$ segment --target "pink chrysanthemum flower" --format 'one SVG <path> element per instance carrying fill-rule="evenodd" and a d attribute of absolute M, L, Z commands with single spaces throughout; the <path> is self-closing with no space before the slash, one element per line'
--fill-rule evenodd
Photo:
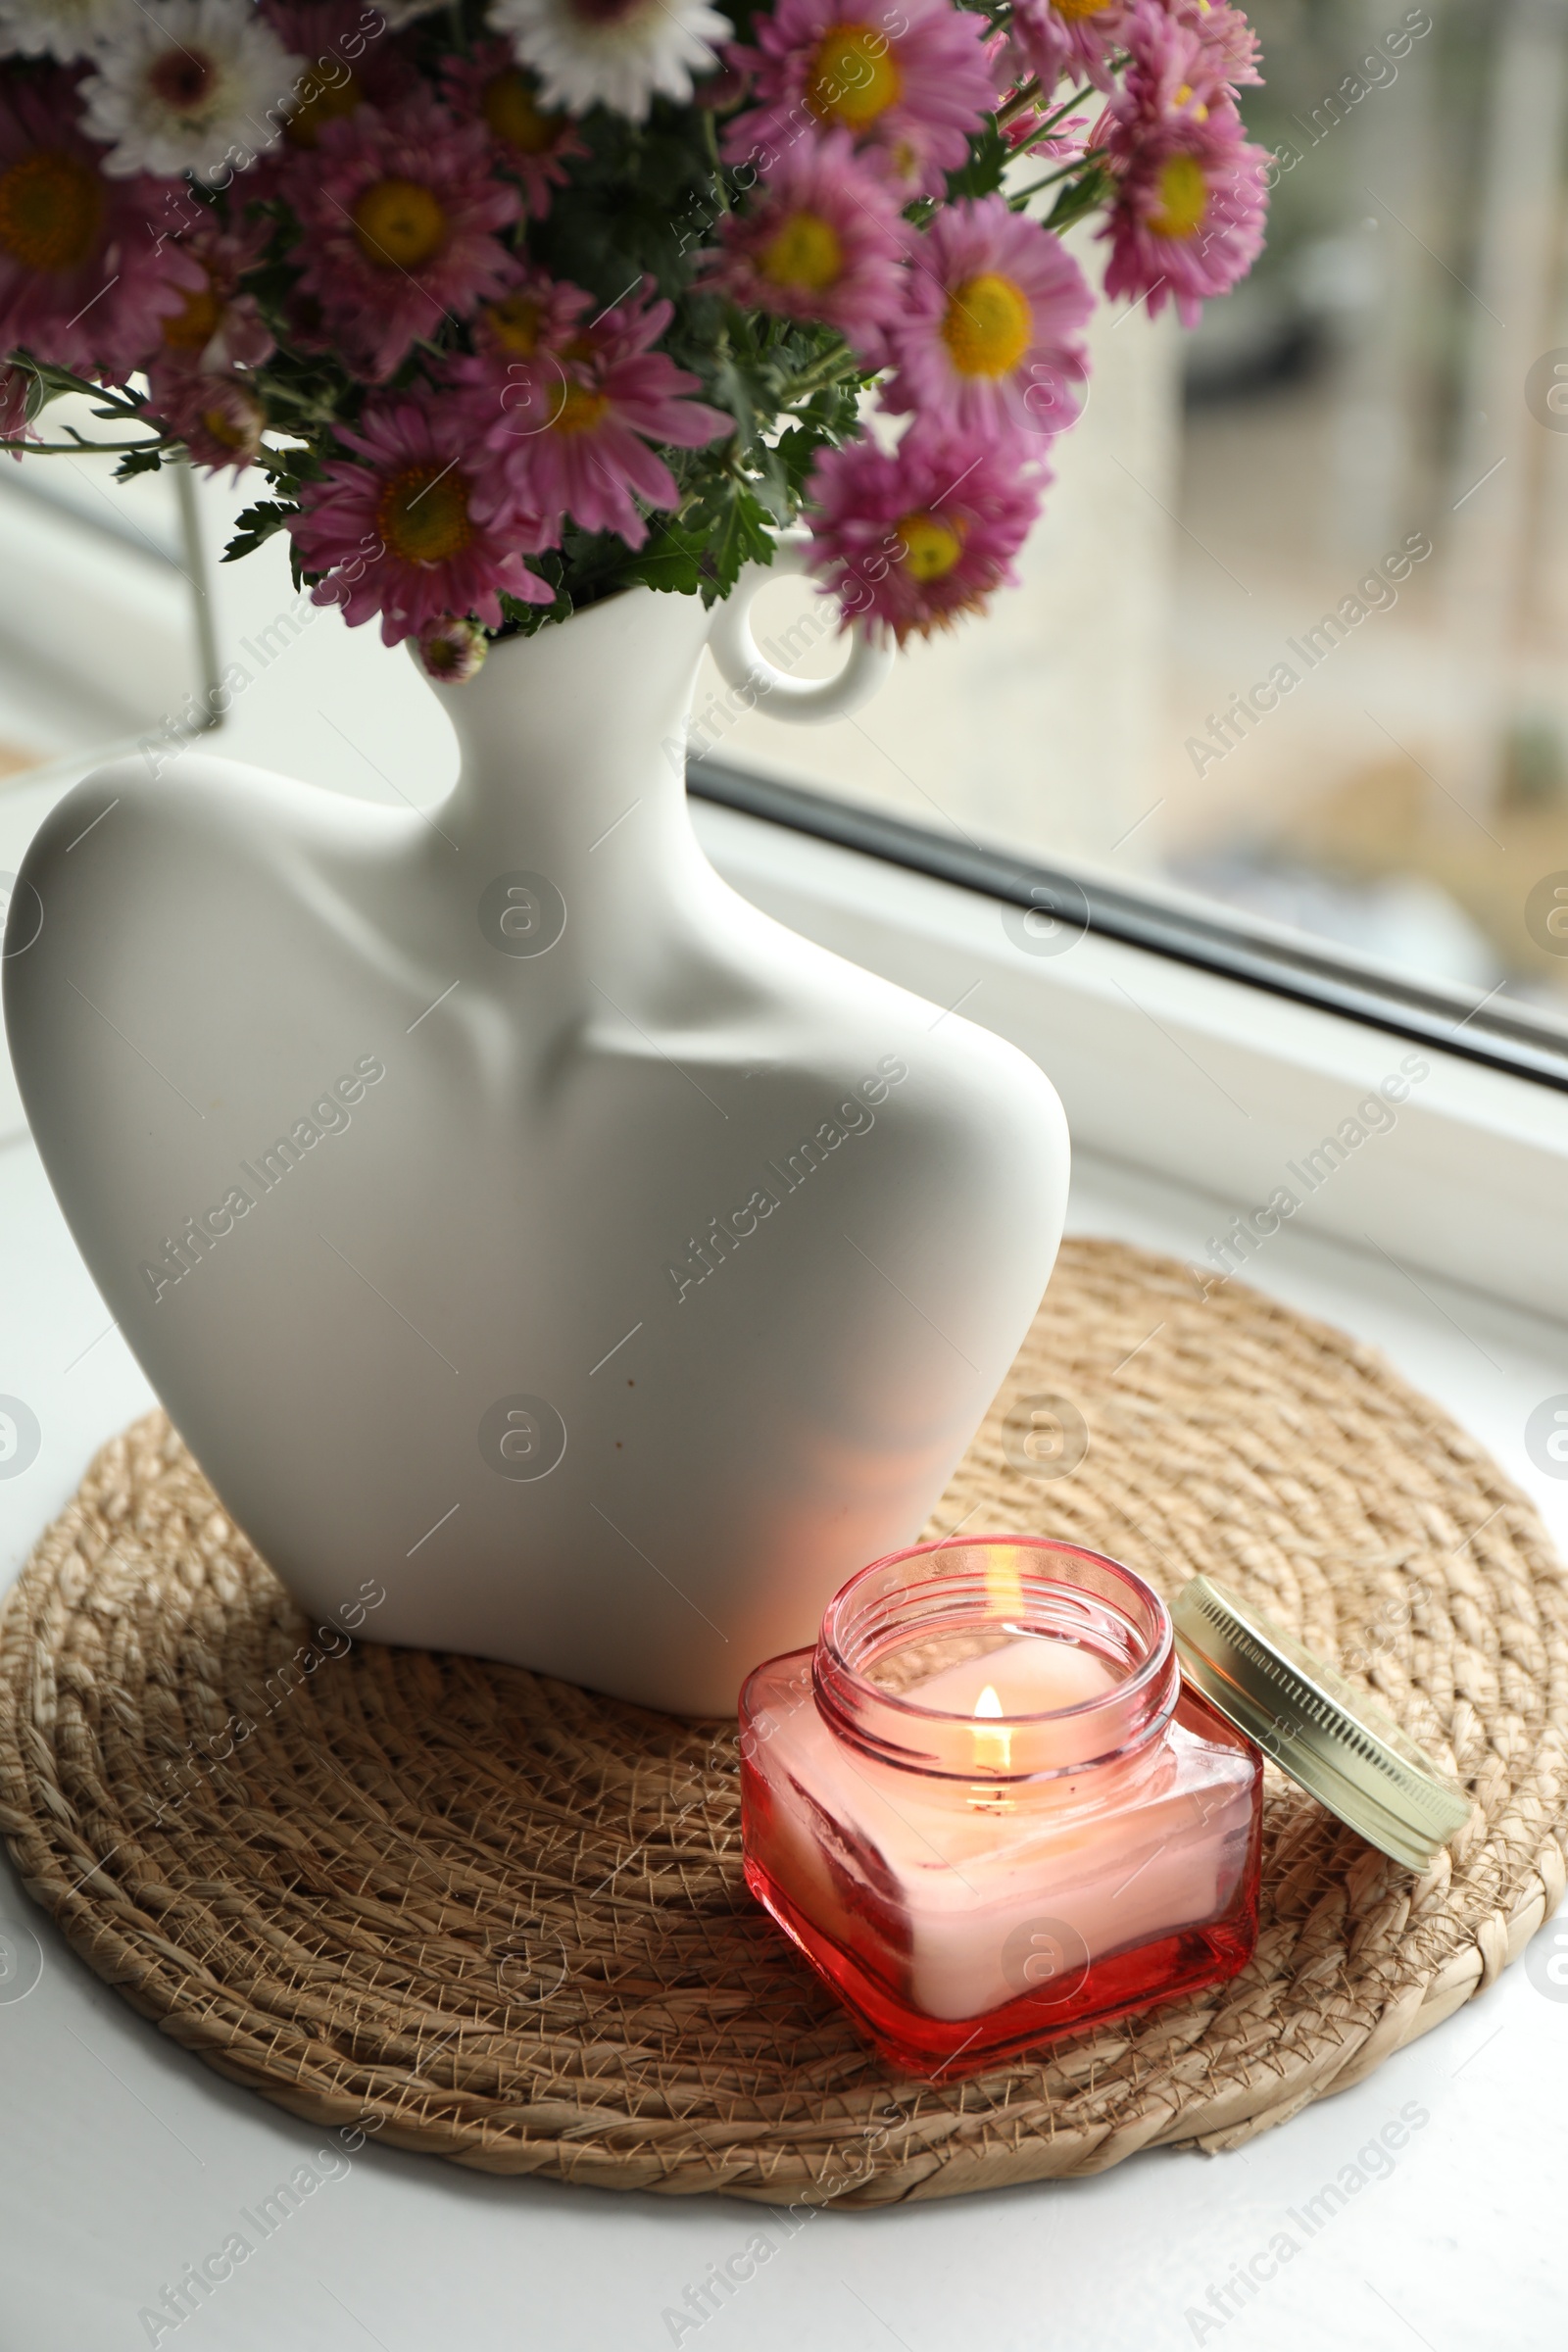
<path fill-rule="evenodd" d="M 265 418 L 262 403 L 242 372 L 260 367 L 272 353 L 275 343 L 254 298 L 240 289 L 244 275 L 259 260 L 272 232 L 265 220 L 226 227 L 215 214 L 205 212 L 178 241 L 180 250 L 203 271 L 203 284 L 187 294 L 181 310 L 162 321 L 160 346 L 146 363 L 151 407 L 168 428 L 180 436 L 195 463 L 215 471 L 227 466 L 235 475 L 256 459 Z"/>
<path fill-rule="evenodd" d="M 996 105 L 995 79 L 985 20 L 945 0 L 778 0 L 777 8 L 754 21 L 755 48 L 733 46 L 725 53 L 730 66 L 753 75 L 757 104 L 734 119 L 724 134 L 723 155 L 729 163 L 756 163 L 766 173 L 811 123 L 847 129 L 858 145 L 875 150 L 882 168 L 901 192 L 941 194 L 946 172 L 965 163 L 969 138 Z"/>
<path fill-rule="evenodd" d="M 469 327 L 477 354 L 545 367 L 562 356 L 580 333 L 583 314 L 594 308 L 594 298 L 587 291 L 566 281 L 553 279 L 544 270 L 523 269 L 503 296 L 480 307 Z"/>
<path fill-rule="evenodd" d="M 369 21 L 371 13 L 360 0 L 263 0 L 262 14 L 301 69 L 291 91 L 283 132 L 284 149 L 315 149 L 324 123 L 345 119 L 367 103 L 386 111 L 411 92 L 419 80 L 413 63 L 393 42 L 384 13 L 379 27 Z"/>
<path fill-rule="evenodd" d="M 674 477 L 650 443 L 696 449 L 735 430 L 730 416 L 686 397 L 701 380 L 653 347 L 668 324 L 673 307 L 666 301 L 648 302 L 646 292 L 607 312 L 570 339 L 564 350 L 563 379 L 548 393 L 548 406 L 537 430 L 518 433 L 515 415 L 504 418 L 490 430 L 492 446 L 505 453 L 509 470 L 524 504 L 542 514 L 568 514 L 582 529 L 617 532 L 632 549 L 642 546 L 648 529 L 635 501 L 654 509 L 671 509 L 679 499 Z"/>
<path fill-rule="evenodd" d="M 0 364 L 0 446 L 10 444 L 9 454 L 17 464 L 22 461 L 24 442 L 39 437 L 28 416 L 29 402 L 37 379 L 33 371 L 24 366 Z"/>
<path fill-rule="evenodd" d="M 106 151 L 80 132 L 75 69 L 13 69 L 0 62 L 0 354 L 16 348 L 86 374 L 123 381 L 158 343 L 160 325 L 203 280 L 197 265 L 155 232 L 171 184 L 139 173 L 109 180 L 102 171 Z"/>
<path fill-rule="evenodd" d="M 416 340 L 433 335 L 444 317 L 466 317 L 482 299 L 504 291 L 513 265 L 496 233 L 520 216 L 519 191 L 491 175 L 488 138 L 478 123 L 457 123 L 446 110 L 421 91 L 385 116 L 369 106 L 321 126 L 315 152 L 294 157 L 281 177 L 302 223 L 298 294 L 318 304 L 321 318 L 354 371 L 374 382 L 390 375 Z"/>
<path fill-rule="evenodd" d="M 177 249 L 200 268 L 204 281 L 185 295 L 181 309 L 162 321 L 158 362 L 215 370 L 237 367 L 252 368 L 262 366 L 274 350 L 274 340 L 254 297 L 240 287 L 244 275 L 257 265 L 270 238 L 270 224 L 264 220 L 226 226 L 213 214 L 206 214 L 189 232 L 177 237 Z"/>
<path fill-rule="evenodd" d="M 803 138 L 777 162 L 741 212 L 728 214 L 720 226 L 720 248 L 707 260 L 710 279 L 740 305 L 805 320 L 821 320 L 838 327 L 861 357 L 876 365 L 883 351 L 882 331 L 900 314 L 904 299 L 906 234 L 900 208 L 885 184 L 857 163 L 849 131 L 835 128 L 823 139 Z"/>
<path fill-rule="evenodd" d="M 1222 40 L 1207 37 L 1207 20 L 1193 8 L 1190 15 L 1170 13 L 1160 0 L 1138 0 L 1129 12 L 1125 31 L 1128 62 L 1121 89 L 1112 95 L 1102 129 L 1108 135 L 1112 122 L 1123 125 L 1123 143 L 1142 126 L 1161 126 L 1180 119 L 1201 123 L 1214 104 L 1229 97 L 1232 58 Z M 1209 10 L 1209 16 L 1236 15 L 1234 11 Z"/>
<path fill-rule="evenodd" d="M 1259 69 L 1260 49 L 1258 35 L 1242 11 L 1218 0 L 1162 0 L 1172 20 L 1197 36 L 1210 61 L 1211 71 L 1230 88 L 1263 81 Z"/>
<path fill-rule="evenodd" d="M 1012 561 L 1037 515 L 1048 475 L 1041 466 L 1026 466 L 983 433 L 929 433 L 917 428 L 890 455 L 865 439 L 820 455 L 808 487 L 814 569 L 841 605 L 844 626 L 858 620 L 873 637 L 924 635 L 982 606 L 997 586 L 1016 583 Z"/>
<path fill-rule="evenodd" d="M 433 632 L 458 615 L 497 629 L 503 622 L 500 594 L 530 603 L 552 603 L 556 591 L 523 564 L 522 555 L 556 543 L 556 529 L 523 504 L 484 446 L 482 424 L 461 396 L 447 390 L 436 394 L 388 396 L 368 403 L 357 429 L 337 428 L 337 439 L 352 455 L 329 465 L 322 478 L 306 485 L 288 527 L 306 571 L 321 575 L 312 591 L 317 604 L 339 604 L 350 626 L 379 614 L 385 644 Z"/>
<path fill-rule="evenodd" d="M 253 463 L 261 444 L 266 416 L 255 390 L 241 378 L 230 373 L 154 363 L 149 371 L 150 406 L 165 429 L 180 437 L 193 463 L 214 473 L 228 466 L 232 479 Z"/>
<path fill-rule="evenodd" d="M 441 684 L 460 685 L 468 682 L 483 664 L 488 649 L 488 641 L 482 629 L 470 621 L 447 619 L 419 638 L 419 655 L 427 674 Z"/>
<path fill-rule="evenodd" d="M 1064 77 L 1109 90 L 1113 80 L 1112 60 L 1123 46 L 1129 9 L 1127 0 L 1014 0 L 1010 31 L 1011 46 L 1024 74 L 1038 76 L 1043 97 L 1048 98 Z"/>
<path fill-rule="evenodd" d="M 1146 298 L 1152 316 L 1172 300 L 1185 325 L 1197 324 L 1203 300 L 1224 293 L 1246 273 L 1261 246 L 1267 206 L 1267 153 L 1248 140 L 1233 102 L 1222 98 L 1201 112 L 1192 108 L 1161 122 L 1150 122 L 1124 94 L 1114 105 L 1106 141 L 1120 186 L 1102 234 L 1112 245 L 1103 284 L 1107 297 Z"/>
<path fill-rule="evenodd" d="M 539 270 L 522 270 L 507 294 L 482 305 L 469 325 L 474 351 L 449 360 L 444 379 L 468 390 L 472 415 L 488 414 L 490 437 L 497 448 L 542 430 L 563 400 L 568 377 L 566 351 L 582 334 L 582 315 L 594 307 L 590 293 Z"/>
<path fill-rule="evenodd" d="M 1088 364 L 1081 334 L 1094 303 L 1081 271 L 1056 235 L 995 196 L 959 202 L 939 212 L 916 242 L 906 318 L 889 332 L 890 352 L 898 373 L 883 402 L 894 413 L 916 412 L 924 421 L 956 424 L 995 434 L 1008 428 L 1046 438 L 1071 425 L 1079 412 Z"/>
<path fill-rule="evenodd" d="M 480 121 L 490 136 L 494 166 L 520 182 L 529 218 L 541 220 L 549 211 L 553 189 L 567 180 L 567 162 L 588 152 L 568 115 L 544 111 L 539 102 L 537 81 L 520 66 L 507 41 L 482 41 L 468 59 L 449 58 L 442 68 L 442 93 L 459 119 Z"/>

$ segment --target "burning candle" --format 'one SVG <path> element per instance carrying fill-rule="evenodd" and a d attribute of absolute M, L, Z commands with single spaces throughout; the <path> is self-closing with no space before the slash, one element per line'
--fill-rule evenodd
<path fill-rule="evenodd" d="M 989 1684 L 980 1692 L 973 1709 L 976 1728 L 974 1762 L 977 1770 L 1006 1772 L 1010 1764 L 1010 1731 L 1004 1727 L 991 1729 L 988 1720 L 1003 1717 L 1004 1707 L 995 1687 Z M 928 1696 L 923 1703 L 931 1703 Z"/>
<path fill-rule="evenodd" d="M 1044 1713 L 1073 1706 L 1105 1694 L 1119 1678 L 1114 1668 L 1097 1651 L 1050 1635 L 1017 1636 L 999 1648 L 938 1669 L 909 1692 L 924 1707 L 940 1712 L 968 1713 L 975 1719 L 996 1719 Z"/>
<path fill-rule="evenodd" d="M 759 1668 L 742 1696 L 743 1803 L 747 1877 L 754 1890 L 890 2056 L 914 2066 L 977 2058 L 1220 1980 L 1243 1964 L 1254 1940 L 1260 1761 L 1249 1743 L 1179 1684 L 1168 1614 L 1148 1585 L 1110 1561 L 1038 1539 L 993 1539 L 918 1548 L 862 1572 L 830 1605 L 817 1645 Z"/>

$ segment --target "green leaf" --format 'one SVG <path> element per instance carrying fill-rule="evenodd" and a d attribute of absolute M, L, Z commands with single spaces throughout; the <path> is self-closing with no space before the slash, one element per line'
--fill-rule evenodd
<path fill-rule="evenodd" d="M 726 411 L 736 418 L 738 443 L 743 454 L 750 454 L 756 445 L 760 431 L 759 405 L 754 393 L 754 381 L 735 357 L 727 355 L 720 359 L 711 380 L 715 405 Z"/>
<path fill-rule="evenodd" d="M 733 587 L 743 565 L 752 561 L 771 563 L 774 544 L 768 514 L 745 482 L 730 478 L 717 485 L 711 494 L 683 517 L 688 533 L 700 539 L 701 592 L 710 605 Z"/>
<path fill-rule="evenodd" d="M 1049 229 L 1060 231 L 1098 208 L 1110 193 L 1113 185 L 1112 175 L 1101 166 L 1093 165 L 1079 180 L 1067 182 L 1043 224 Z"/>
<path fill-rule="evenodd" d="M 51 402 L 64 396 L 68 386 L 52 381 L 28 363 L 23 362 L 30 377 L 25 402 L 25 416 L 29 423 L 35 421 Z"/>
<path fill-rule="evenodd" d="M 675 523 L 656 529 L 647 545 L 626 564 L 626 579 L 664 593 L 698 594 L 703 582 L 704 541 Z"/>
<path fill-rule="evenodd" d="M 992 122 L 971 138 L 969 160 L 947 176 L 949 199 L 981 196 L 995 192 L 1001 185 L 1011 151 L 1004 137 Z"/>
<path fill-rule="evenodd" d="M 563 621 L 570 617 L 575 608 L 570 593 L 563 586 L 559 586 L 555 603 L 549 606 L 524 603 L 503 592 L 498 596 L 506 626 L 502 634 L 531 636 L 548 623 Z M 560 571 L 559 560 L 550 558 L 554 571 Z M 537 567 L 543 570 L 545 564 L 541 561 Z"/>
<path fill-rule="evenodd" d="M 763 445 L 755 454 L 756 471 L 752 480 L 753 494 L 772 524 L 781 529 L 787 527 L 793 518 L 795 501 L 786 466 L 777 449 Z"/>
<path fill-rule="evenodd" d="M 225 563 L 234 562 L 252 553 L 286 525 L 295 511 L 294 507 L 274 502 L 262 502 L 243 511 L 236 518 L 235 534 L 226 547 L 221 560 Z"/>
<path fill-rule="evenodd" d="M 146 450 L 129 451 L 122 455 L 112 477 L 116 480 L 124 480 L 160 469 L 166 459 L 173 455 L 173 451 L 150 445 Z"/>

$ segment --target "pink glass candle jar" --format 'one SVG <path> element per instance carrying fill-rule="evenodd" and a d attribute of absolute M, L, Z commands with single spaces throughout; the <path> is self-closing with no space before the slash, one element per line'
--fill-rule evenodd
<path fill-rule="evenodd" d="M 750 1676 L 741 1702 L 743 1824 L 747 1884 L 888 2057 L 918 2072 L 965 2066 L 1223 1981 L 1246 1963 L 1256 1940 L 1262 1761 L 1255 1747 L 1180 1680 L 1169 1612 L 1145 1581 L 1107 1558 L 1040 1538 L 1000 1536 L 919 1546 L 866 1567 L 829 1603 L 816 1646 L 772 1659 Z"/>

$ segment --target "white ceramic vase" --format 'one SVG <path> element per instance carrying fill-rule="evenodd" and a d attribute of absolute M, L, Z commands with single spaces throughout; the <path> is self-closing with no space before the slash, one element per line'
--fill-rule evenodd
<path fill-rule="evenodd" d="M 475 681 L 439 692 L 462 743 L 461 779 L 430 815 L 366 804 L 193 753 L 157 782 L 133 760 L 86 779 L 46 819 L 14 890 L 5 970 L 10 1043 L 30 1124 L 65 1214 L 112 1313 L 231 1515 L 309 1611 L 325 1618 L 373 1579 L 377 1639 L 487 1654 L 680 1713 L 729 1710 L 753 1663 L 811 1639 L 825 1599 L 858 1565 L 915 1536 L 1008 1366 L 1052 1270 L 1069 1158 L 1060 1104 L 1041 1070 L 1007 1044 L 790 934 L 728 889 L 697 847 L 670 744 L 681 740 L 709 618 L 696 600 L 637 590 L 493 653 Z M 730 673 L 749 666 L 739 606 L 724 620 Z"/>

